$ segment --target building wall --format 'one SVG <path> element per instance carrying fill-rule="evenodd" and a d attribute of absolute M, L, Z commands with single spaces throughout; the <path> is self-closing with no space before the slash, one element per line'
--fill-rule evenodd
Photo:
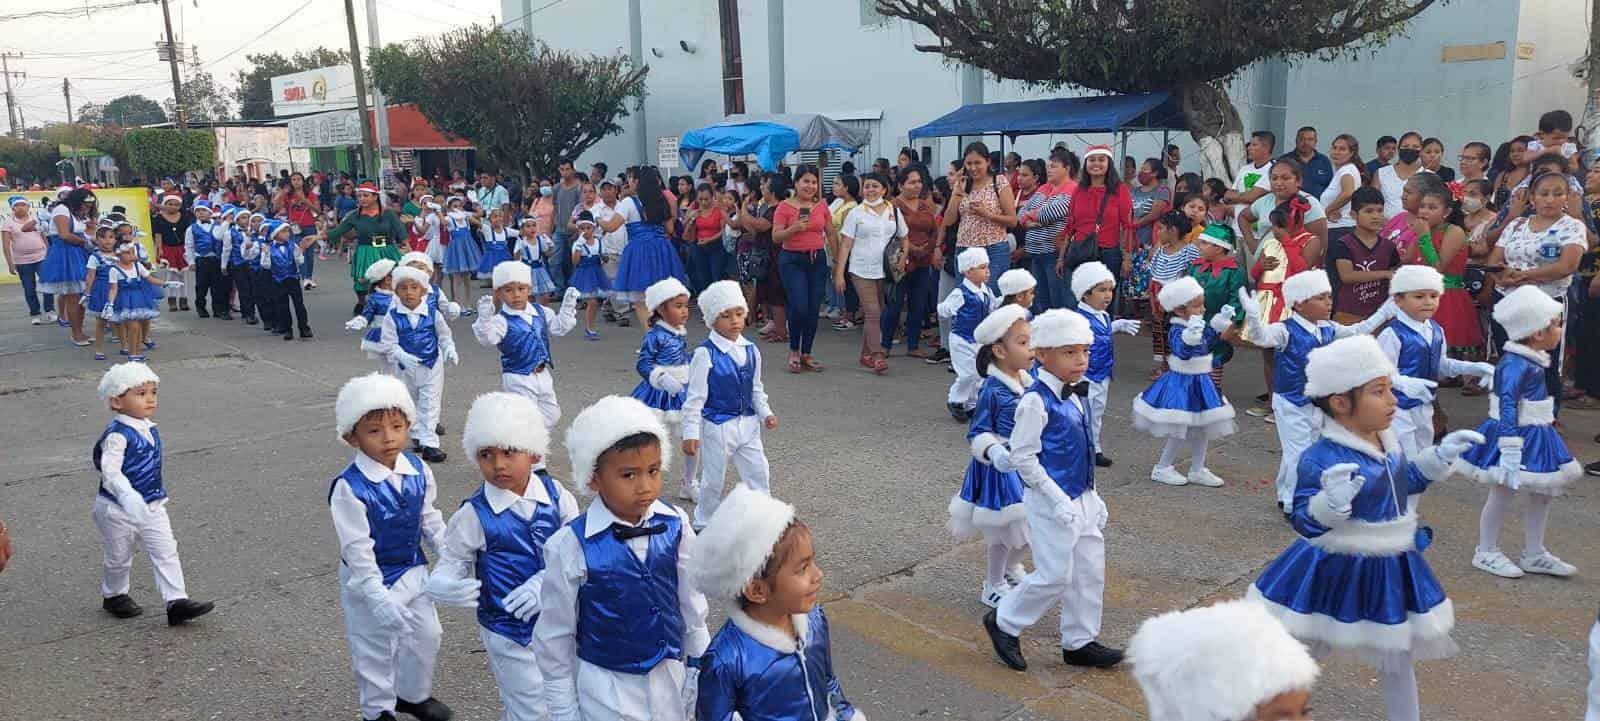
<path fill-rule="evenodd" d="M 1582 81 L 1572 76 L 1571 67 L 1586 54 L 1590 4 L 1588 0 L 1522 0 L 1519 16 L 1517 41 L 1532 46 L 1532 58 L 1514 60 L 1509 134 L 1534 133 L 1539 115 L 1548 110 L 1562 108 L 1570 111 L 1576 122 L 1582 122 L 1586 90 Z"/>

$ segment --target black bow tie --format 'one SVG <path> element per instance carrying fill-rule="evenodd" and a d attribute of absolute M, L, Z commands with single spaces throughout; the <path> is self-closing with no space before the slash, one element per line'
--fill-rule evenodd
<path fill-rule="evenodd" d="M 1087 397 L 1089 389 L 1089 382 L 1085 380 L 1066 387 L 1066 390 L 1070 391 L 1071 393 L 1080 397 Z"/>
<path fill-rule="evenodd" d="M 624 542 L 634 538 L 644 537 L 663 533 L 667 530 L 665 524 L 635 527 L 615 522 L 610 529 L 617 540 Z"/>

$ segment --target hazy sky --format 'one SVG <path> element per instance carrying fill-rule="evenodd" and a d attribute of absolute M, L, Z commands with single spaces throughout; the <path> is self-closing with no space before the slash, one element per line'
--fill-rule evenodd
<path fill-rule="evenodd" d="M 70 80 L 74 115 L 85 102 L 103 103 L 122 94 L 139 93 L 160 102 L 172 97 L 169 67 L 157 58 L 155 42 L 163 37 L 162 11 L 158 3 L 79 14 L 69 19 L 34 17 L 9 19 L 46 9 L 94 7 L 119 4 L 126 0 L 0 0 L 0 49 L 25 56 L 9 59 L 10 70 L 26 72 L 26 79 L 13 78 L 12 87 L 27 125 L 66 120 L 62 78 Z M 169 0 L 174 32 L 182 46 L 197 45 L 202 69 L 231 90 L 234 73 L 245 66 L 245 55 L 276 51 L 284 54 L 321 45 L 337 49 L 349 48 L 342 0 Z M 381 40 L 386 43 L 443 32 L 452 28 L 499 19 L 500 0 L 376 0 Z M 364 52 L 367 42 L 364 0 L 354 0 L 359 36 Z"/>

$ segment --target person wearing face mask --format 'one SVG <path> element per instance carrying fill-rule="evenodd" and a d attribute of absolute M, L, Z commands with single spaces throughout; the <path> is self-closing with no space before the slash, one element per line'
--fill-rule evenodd
<path fill-rule="evenodd" d="M 1421 163 L 1423 137 L 1415 131 L 1407 131 L 1400 139 L 1395 163 L 1382 168 L 1374 175 L 1373 185 L 1384 194 L 1385 204 L 1385 216 L 1391 218 L 1403 212 L 1402 195 L 1406 184 L 1417 172 L 1426 172 Z"/>

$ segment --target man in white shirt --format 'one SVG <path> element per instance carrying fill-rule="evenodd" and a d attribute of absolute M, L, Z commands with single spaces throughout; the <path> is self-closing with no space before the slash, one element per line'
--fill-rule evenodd
<path fill-rule="evenodd" d="M 612 231 L 601 235 L 602 259 L 602 268 L 608 279 L 614 281 L 620 257 L 628 241 L 627 229 L 625 224 Z M 609 179 L 602 179 L 599 184 L 599 199 L 587 208 L 599 227 L 603 227 L 605 221 L 616 214 L 619 198 L 615 183 Z M 619 327 L 628 327 L 631 323 L 632 307 L 629 301 L 613 297 L 604 308 L 607 320 L 616 322 Z"/>
<path fill-rule="evenodd" d="M 1233 182 L 1232 188 L 1224 194 L 1223 202 L 1235 206 L 1231 209 L 1236 218 L 1238 213 L 1270 190 L 1268 177 L 1275 147 L 1275 135 L 1269 131 L 1259 130 L 1251 135 L 1250 141 L 1246 144 L 1247 164 L 1240 169 Z"/>

